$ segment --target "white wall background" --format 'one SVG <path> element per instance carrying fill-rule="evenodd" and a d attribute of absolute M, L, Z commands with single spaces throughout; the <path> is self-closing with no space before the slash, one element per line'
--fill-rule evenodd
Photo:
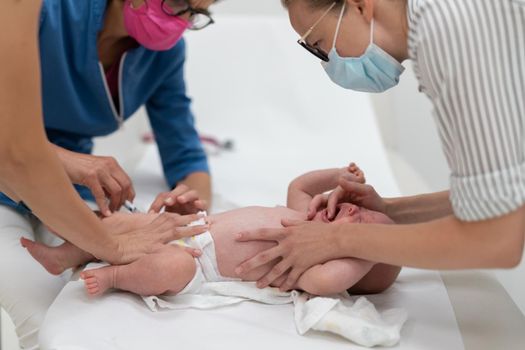
<path fill-rule="evenodd" d="M 214 7 L 212 11 L 214 13 L 236 14 L 265 15 L 281 15 L 285 16 L 286 12 L 281 5 L 280 0 L 220 0 Z"/>

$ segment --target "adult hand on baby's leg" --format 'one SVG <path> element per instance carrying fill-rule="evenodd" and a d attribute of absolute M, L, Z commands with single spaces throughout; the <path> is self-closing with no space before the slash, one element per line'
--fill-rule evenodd
<path fill-rule="evenodd" d="M 183 216 L 169 213 L 165 213 L 158 215 L 141 215 L 150 221 L 137 223 L 131 226 L 127 225 L 121 226 L 127 228 L 124 230 L 114 230 L 109 232 L 117 232 L 117 238 L 122 250 L 121 254 L 122 258 L 118 263 L 128 263 L 134 261 L 143 256 L 157 251 L 163 248 L 169 242 L 183 238 L 201 234 L 209 230 L 209 224 L 189 227 L 190 222 L 191 223 L 203 217 L 196 214 Z M 141 218 L 140 214 L 125 214 L 118 217 L 122 220 L 127 220 L 133 221 L 135 216 Z M 200 256 L 202 252 L 188 247 L 187 251 L 194 256 Z M 118 216 L 112 215 L 113 220 Z"/>

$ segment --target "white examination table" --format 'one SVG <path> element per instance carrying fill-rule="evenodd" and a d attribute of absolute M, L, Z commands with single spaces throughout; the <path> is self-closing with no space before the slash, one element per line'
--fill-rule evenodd
<path fill-rule="evenodd" d="M 218 18 L 217 24 L 205 31 L 188 34 L 188 84 L 195 101 L 194 109 L 201 132 L 235 141 L 235 150 L 210 157 L 214 178 L 215 210 L 227 209 L 235 206 L 284 204 L 288 182 L 304 171 L 320 168 L 342 166 L 354 160 L 366 171 L 368 181 L 386 196 L 400 195 L 388 163 L 368 96 L 345 91 L 334 86 L 325 76 L 317 61 L 304 53 L 295 43 L 296 38 L 286 19 L 262 18 Z M 151 313 L 138 297 L 124 293 L 111 294 L 96 300 L 87 299 L 80 282 L 74 281 L 66 286 L 50 309 L 41 332 L 41 340 L 43 349 L 224 349 L 285 349 L 351 349 L 360 348 L 334 336 L 310 332 L 306 337 L 299 336 L 294 329 L 292 306 L 272 306 L 248 303 L 207 311 L 191 310 Z M 402 332 L 402 342 L 396 348 L 406 350 L 434 349 L 461 350 L 464 346 L 445 286 L 437 272 L 405 270 L 394 287 L 382 295 L 369 297 L 379 309 L 403 306 L 408 312 L 409 320 Z M 165 189 L 155 149 L 151 146 L 144 150 L 144 156 L 134 175 L 139 196 L 138 204 L 146 205 L 157 192 Z"/>

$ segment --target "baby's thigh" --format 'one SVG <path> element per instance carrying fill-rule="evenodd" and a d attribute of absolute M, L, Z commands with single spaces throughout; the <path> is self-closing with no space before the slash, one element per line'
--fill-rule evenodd
<path fill-rule="evenodd" d="M 180 247 L 173 245 L 167 245 L 154 253 L 145 256 L 129 265 L 122 266 L 119 274 L 121 289 L 130 290 L 143 295 L 158 295 L 166 293 L 179 293 L 193 278 L 196 271 L 196 265 L 193 256 Z M 140 292 L 137 292 L 137 280 L 141 286 Z"/>

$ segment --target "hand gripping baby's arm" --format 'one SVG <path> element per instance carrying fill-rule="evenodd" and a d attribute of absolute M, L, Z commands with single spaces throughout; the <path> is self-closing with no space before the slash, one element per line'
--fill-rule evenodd
<path fill-rule="evenodd" d="M 343 168 L 320 170 L 307 173 L 297 178 L 290 183 L 288 193 L 288 201 L 287 206 L 292 209 L 305 212 L 307 211 L 310 203 L 314 197 L 329 191 L 333 190 L 338 187 L 340 177 L 348 174 L 353 175 L 355 181 L 361 183 L 367 183 L 363 171 L 354 163 L 352 163 L 348 166 Z"/>
<path fill-rule="evenodd" d="M 314 196 L 321 194 L 334 189 L 338 186 L 338 180 L 342 173 L 347 171 L 347 167 L 343 168 L 338 168 L 313 171 L 300 176 L 291 182 L 288 189 L 287 207 L 299 211 L 306 212 L 310 203 Z"/>

